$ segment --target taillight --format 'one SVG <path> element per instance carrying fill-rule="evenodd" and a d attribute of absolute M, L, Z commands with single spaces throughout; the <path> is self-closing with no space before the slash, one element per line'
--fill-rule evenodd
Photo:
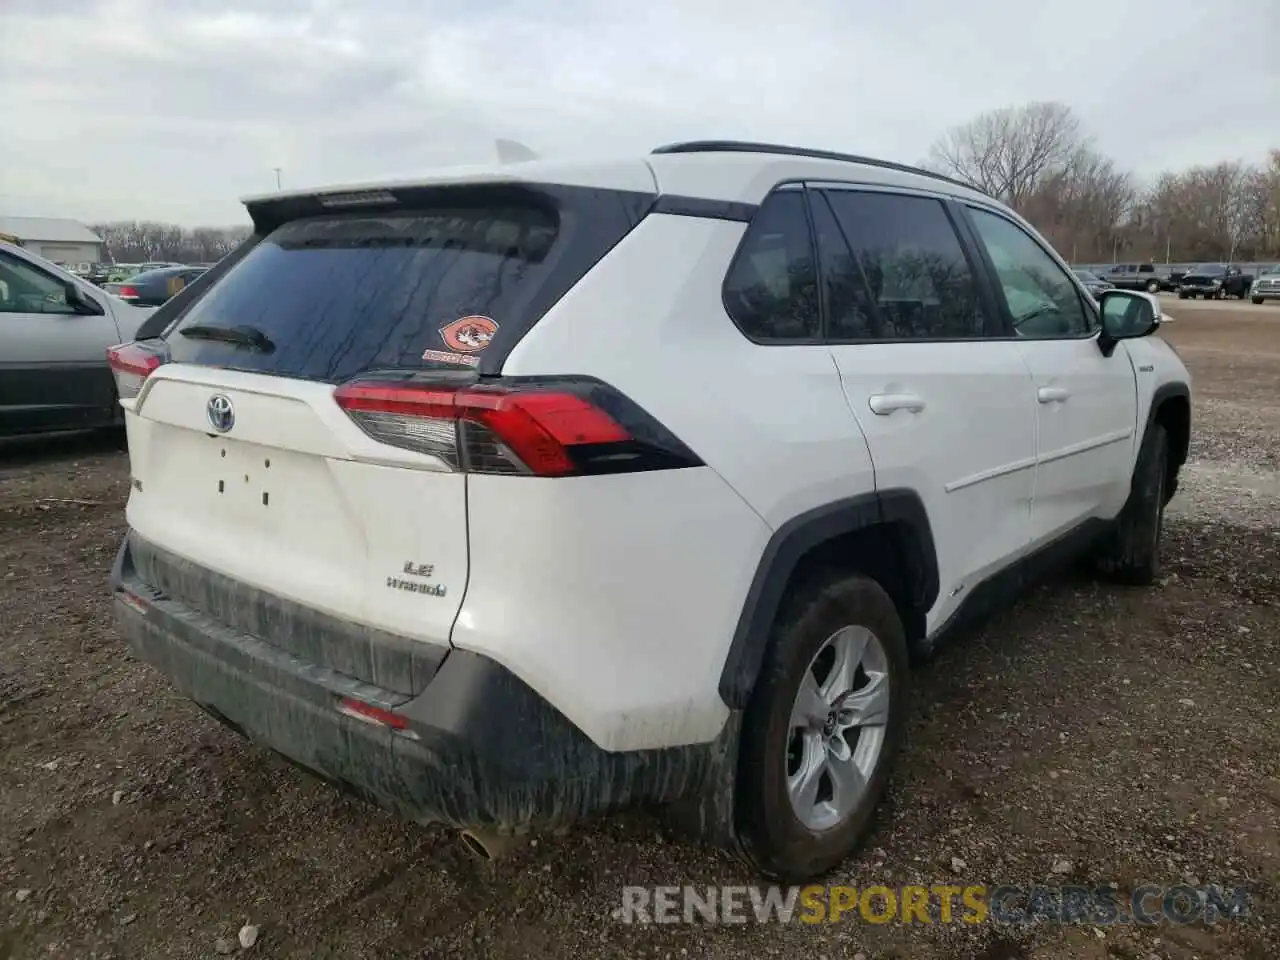
<path fill-rule="evenodd" d="M 118 398 L 129 399 L 137 396 L 147 376 L 164 363 L 164 355 L 140 342 L 131 342 L 107 348 L 107 359 L 115 380 Z"/>
<path fill-rule="evenodd" d="M 120 287 L 117 296 L 121 298 L 138 298 L 139 296 L 137 289 L 133 286 L 125 285 Z"/>
<path fill-rule="evenodd" d="M 595 380 L 567 379 L 554 381 L 510 381 L 462 386 L 368 380 L 346 383 L 335 390 L 335 401 L 368 435 L 382 443 L 435 456 L 456 470 L 490 474 L 521 474 L 549 477 L 696 466 L 702 462 L 663 426 L 615 389 Z"/>

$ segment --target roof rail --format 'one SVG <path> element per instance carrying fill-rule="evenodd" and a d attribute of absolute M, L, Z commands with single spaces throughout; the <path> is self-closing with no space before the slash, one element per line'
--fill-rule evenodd
<path fill-rule="evenodd" d="M 854 163 L 928 177 L 981 193 L 977 187 L 946 175 L 914 166 L 862 156 L 831 151 L 802 148 L 793 146 L 730 140 L 706 140 L 672 143 L 652 149 L 651 154 L 728 153 L 756 153 L 830 160 Z"/>

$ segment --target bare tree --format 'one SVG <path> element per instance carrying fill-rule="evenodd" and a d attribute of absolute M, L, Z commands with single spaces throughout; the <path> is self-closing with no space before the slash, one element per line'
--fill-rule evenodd
<path fill-rule="evenodd" d="M 1265 163 L 1254 166 L 1235 161 L 1165 173 L 1143 189 L 1085 136 L 1069 108 L 1051 101 L 995 110 L 947 132 L 932 148 L 925 165 L 967 183 L 1013 207 L 1034 224 L 1064 256 L 1081 263 L 1104 262 L 1122 254 L 1126 260 L 1220 261 L 1280 260 L 1280 149 L 1272 150 Z M 114 262 L 161 260 L 194 263 L 217 261 L 248 237 L 249 227 L 202 227 L 188 229 L 172 224 L 124 220 L 95 226 Z"/>
<path fill-rule="evenodd" d="M 1067 106 L 1055 102 L 1036 102 L 1020 106 L 1003 108 L 980 115 L 973 120 L 950 130 L 931 147 L 927 164 L 938 171 L 959 179 L 1017 209 L 1049 178 L 1060 174 L 1084 144 L 1078 121 Z"/>
<path fill-rule="evenodd" d="M 1060 103 L 1039 102 L 993 110 L 948 131 L 932 147 L 924 165 L 966 183 L 1010 205 L 1037 226 L 1060 251 L 1081 263 L 1108 260 L 1122 252 L 1126 259 L 1241 260 L 1280 258 L 1280 150 L 1273 150 L 1265 165 L 1254 167 L 1235 161 L 1163 174 L 1145 190 L 1139 190 L 1132 177 L 1094 147 L 1070 109 Z"/>
<path fill-rule="evenodd" d="M 1076 259 L 1092 260 L 1109 257 L 1118 245 L 1117 241 L 1123 234 L 1123 226 L 1132 216 L 1137 194 L 1129 174 L 1118 169 L 1112 160 L 1085 146 L 1079 146 L 1060 168 L 1046 175 L 1031 194 L 1021 203 L 1021 212 L 1037 226 L 1059 250 Z"/>
<path fill-rule="evenodd" d="M 1184 259 L 1228 261 L 1266 255 L 1265 228 L 1266 191 L 1259 171 L 1236 161 L 1162 175 L 1145 198 L 1135 225 L 1146 227 L 1135 240 L 1135 247 L 1146 249 L 1150 237 L 1161 254 L 1168 252 Z"/>
<path fill-rule="evenodd" d="M 92 228 L 104 241 L 109 258 L 114 262 L 170 261 L 188 263 L 215 262 L 238 245 L 249 235 L 249 228 L 240 226 L 219 228 L 204 227 L 188 230 L 178 225 L 152 222 L 121 221 L 96 225 Z"/>

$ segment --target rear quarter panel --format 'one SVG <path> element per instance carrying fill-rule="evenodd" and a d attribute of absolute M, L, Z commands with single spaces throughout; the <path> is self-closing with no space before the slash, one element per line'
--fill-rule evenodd
<path fill-rule="evenodd" d="M 472 571 L 467 598 L 452 637 L 456 646 L 481 650 L 509 667 L 567 713 L 597 744 L 616 751 L 712 740 L 727 715 L 717 684 L 755 572 L 773 529 L 810 509 L 875 489 L 875 479 L 866 445 L 850 411 L 831 352 L 826 346 L 760 346 L 744 338 L 726 314 L 721 298 L 722 281 L 746 226 L 742 223 L 652 213 L 551 310 L 509 354 L 503 375 L 591 375 L 606 381 L 646 409 L 700 456 L 707 468 L 589 479 L 592 484 L 553 480 L 516 502 L 508 478 L 476 478 L 469 486 Z M 538 602 L 538 616 L 508 630 L 480 629 L 508 590 L 516 590 L 518 610 Z M 540 556 L 526 553 L 523 538 L 535 532 Z M 580 487 L 577 512 L 560 502 Z"/>

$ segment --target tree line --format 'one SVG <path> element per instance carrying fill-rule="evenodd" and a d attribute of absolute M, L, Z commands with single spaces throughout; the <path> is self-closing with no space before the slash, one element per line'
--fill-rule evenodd
<path fill-rule="evenodd" d="M 1038 102 L 991 111 L 946 132 L 932 147 L 923 165 L 977 188 L 1014 208 L 1036 226 L 1063 256 L 1074 262 L 1145 261 L 1167 262 L 1280 260 L 1280 149 L 1272 150 L 1264 163 L 1253 165 L 1236 160 L 1161 174 L 1153 183 L 1143 184 L 1095 147 L 1071 109 L 1057 102 Z"/>
<path fill-rule="evenodd" d="M 934 143 L 923 165 L 972 186 L 1011 206 L 1036 226 L 1064 257 L 1081 264 L 1114 260 L 1166 262 L 1280 260 L 1280 149 L 1272 150 L 1264 164 L 1253 165 L 1236 160 L 1161 174 L 1153 183 L 1143 184 L 1099 150 L 1069 107 L 1055 102 L 1037 102 L 990 111 L 950 130 Z M 174 224 L 145 221 L 123 221 L 94 225 L 113 262 L 170 261 L 196 263 L 215 262 L 248 236 L 249 226 L 184 228 Z"/>
<path fill-rule="evenodd" d="M 146 221 L 119 221 L 92 225 L 91 229 L 104 241 L 107 257 L 113 263 L 171 262 L 195 264 L 215 262 L 248 237 L 250 230 L 249 226 L 185 228 L 174 224 Z"/>

